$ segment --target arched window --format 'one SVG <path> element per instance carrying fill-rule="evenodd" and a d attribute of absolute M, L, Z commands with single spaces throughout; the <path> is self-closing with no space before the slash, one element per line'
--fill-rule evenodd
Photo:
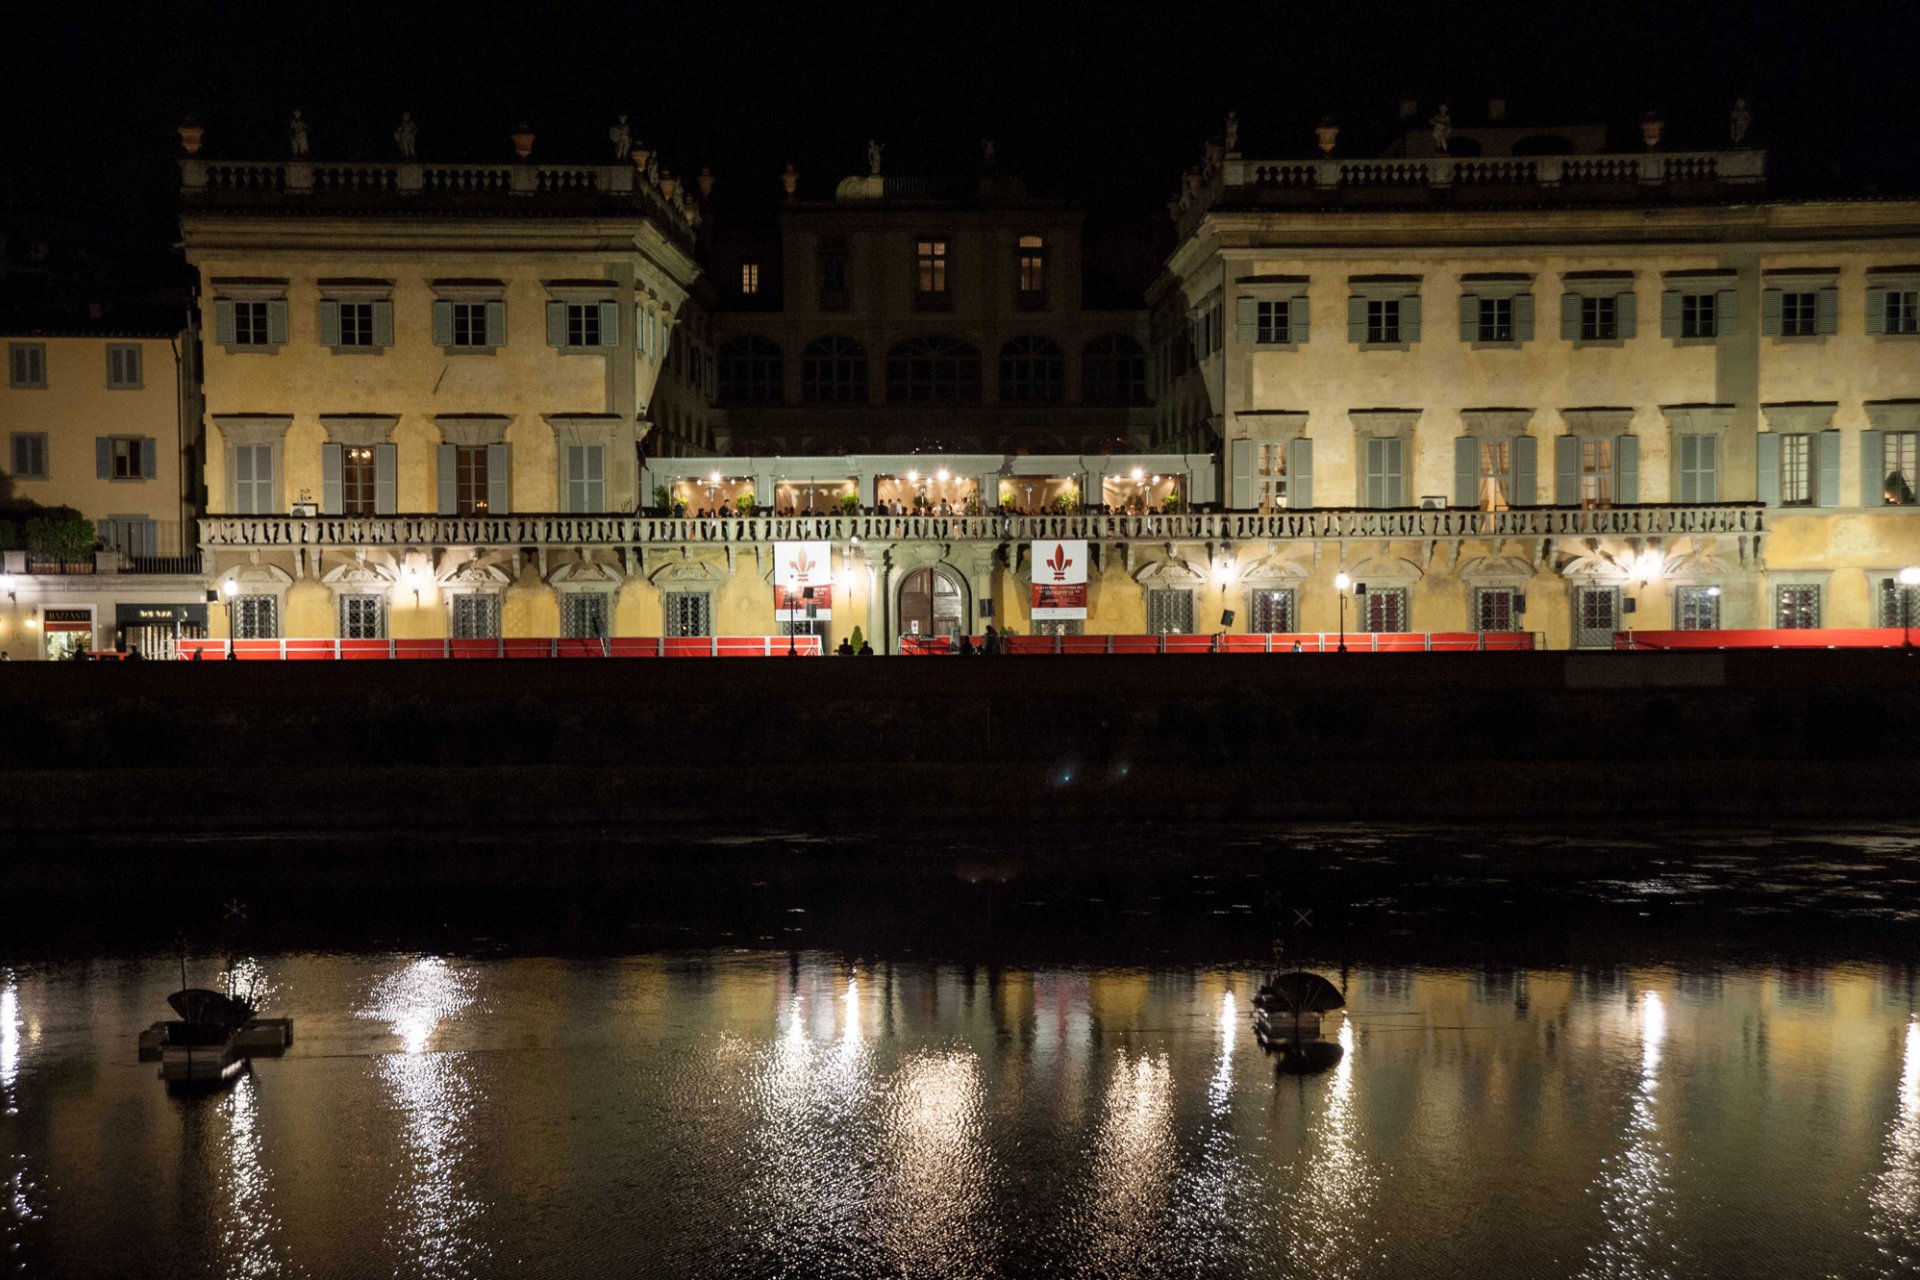
<path fill-rule="evenodd" d="M 865 403 L 868 398 L 868 360 L 865 348 L 852 338 L 834 335 L 817 338 L 806 346 L 801 353 L 801 396 L 804 403 L 824 404 Z"/>
<path fill-rule="evenodd" d="M 1001 349 L 999 365 L 1000 400 L 1008 402 L 1057 403 L 1064 398 L 1065 368 L 1061 351 L 1051 340 L 1036 336 L 1021 336 L 1011 340 Z"/>
<path fill-rule="evenodd" d="M 1144 352 L 1134 340 L 1123 334 L 1111 334 L 1094 339 L 1083 351 L 1083 401 L 1089 404 L 1106 405 L 1141 405 L 1146 403 L 1146 364 Z"/>
<path fill-rule="evenodd" d="M 895 402 L 976 402 L 980 396 L 980 358 L 976 349 L 956 339 L 935 335 L 906 340 L 891 348 L 887 360 L 888 400 Z"/>
<path fill-rule="evenodd" d="M 730 340 L 721 347 L 718 356 L 718 398 L 722 403 L 737 404 L 778 403 L 782 398 L 782 352 L 776 344 L 765 338 L 749 336 Z"/>

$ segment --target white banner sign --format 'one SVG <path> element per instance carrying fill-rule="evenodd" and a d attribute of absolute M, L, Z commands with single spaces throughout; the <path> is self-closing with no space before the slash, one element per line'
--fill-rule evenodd
<path fill-rule="evenodd" d="M 1033 621 L 1083 621 L 1087 618 L 1088 542 L 1084 540 L 1035 540 L 1030 545 L 1031 588 L 1030 595 L 1030 616 Z"/>
<path fill-rule="evenodd" d="M 832 585 L 831 544 L 823 541 L 811 542 L 776 542 L 775 547 L 774 591 L 775 590 L 775 623 L 830 619 Z M 810 599 L 805 593 L 810 587 L 813 591 Z"/>

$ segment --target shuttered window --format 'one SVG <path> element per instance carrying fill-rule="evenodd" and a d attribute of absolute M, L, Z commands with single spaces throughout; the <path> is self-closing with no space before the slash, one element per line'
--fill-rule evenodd
<path fill-rule="evenodd" d="M 1370 437 L 1365 439 L 1364 506 L 1375 509 L 1386 509 L 1404 506 L 1404 441 L 1397 437 Z"/>
<path fill-rule="evenodd" d="M 46 479 L 48 475 L 48 436 L 44 433 L 14 433 L 11 437 L 11 453 L 12 479 Z"/>
<path fill-rule="evenodd" d="M 271 444 L 235 445 L 231 454 L 233 461 L 233 511 L 238 514 L 273 514 L 274 448 Z"/>
<path fill-rule="evenodd" d="M 141 387 L 143 382 L 142 347 L 132 344 L 112 344 L 107 347 L 107 385 L 114 389 L 135 389 Z"/>
<path fill-rule="evenodd" d="M 1782 434 L 1779 438 L 1779 500 L 1781 505 L 1809 506 L 1815 503 L 1814 468 L 1814 438 L 1810 433 Z"/>
<path fill-rule="evenodd" d="M 46 361 L 44 344 L 34 343 L 14 343 L 9 345 L 9 386 L 15 389 L 37 389 L 46 387 Z"/>
<path fill-rule="evenodd" d="M 1920 452 L 1920 432 L 1888 432 L 1882 434 L 1882 501 L 1884 505 L 1897 506 L 1914 505 L 1916 501 L 1916 479 L 1920 474 L 1916 467 Z"/>
<path fill-rule="evenodd" d="M 1686 433 L 1678 436 L 1678 501 L 1688 503 L 1709 503 L 1717 501 L 1718 436 L 1706 433 Z"/>
<path fill-rule="evenodd" d="M 600 445 L 583 445 L 571 444 L 564 447 L 566 511 L 570 513 L 599 513 L 605 511 L 604 466 L 604 447 Z"/>

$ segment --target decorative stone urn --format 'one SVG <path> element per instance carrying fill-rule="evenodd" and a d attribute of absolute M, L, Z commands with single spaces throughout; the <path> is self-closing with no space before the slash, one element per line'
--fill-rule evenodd
<path fill-rule="evenodd" d="M 662 198 L 670 200 L 677 186 L 677 179 L 671 171 L 664 171 L 660 174 L 658 185 Z"/>
<path fill-rule="evenodd" d="M 1204 184 L 1204 177 L 1198 170 L 1187 172 L 1186 179 L 1188 188 L 1190 192 L 1197 195 L 1202 191 Z"/>
<path fill-rule="evenodd" d="M 177 127 L 181 145 L 187 155 L 195 157 L 201 148 L 204 128 L 190 116 Z"/>
<path fill-rule="evenodd" d="M 1660 143 L 1665 120 L 1655 111 L 1649 111 L 1640 122 L 1640 130 L 1644 145 L 1649 149 L 1655 149 Z"/>
<path fill-rule="evenodd" d="M 797 194 L 797 187 L 799 175 L 795 166 L 790 161 L 780 176 L 782 188 L 787 199 L 794 199 Z"/>
<path fill-rule="evenodd" d="M 710 197 L 714 184 L 715 179 L 708 167 L 703 166 L 697 178 L 697 184 L 699 193 L 702 198 Z"/>
<path fill-rule="evenodd" d="M 647 168 L 649 158 L 652 153 L 650 149 L 642 146 L 634 146 L 631 150 L 630 155 L 635 171 L 644 174 Z"/>
<path fill-rule="evenodd" d="M 512 142 L 517 156 L 523 160 L 528 159 L 531 154 L 536 135 L 524 120 L 511 135 Z"/>
<path fill-rule="evenodd" d="M 1323 156 L 1330 157 L 1335 149 L 1339 128 L 1330 117 L 1324 117 L 1314 130 L 1318 146 Z"/>

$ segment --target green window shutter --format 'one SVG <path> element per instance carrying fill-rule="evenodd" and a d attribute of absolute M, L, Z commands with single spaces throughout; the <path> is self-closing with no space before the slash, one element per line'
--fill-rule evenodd
<path fill-rule="evenodd" d="M 600 337 L 600 346 L 608 348 L 618 347 L 620 343 L 619 304 L 611 301 L 599 303 Z"/>
<path fill-rule="evenodd" d="M 1459 300 L 1459 315 L 1460 341 L 1468 343 L 1477 341 L 1479 336 L 1479 308 L 1480 300 L 1477 295 L 1463 294 Z"/>
<path fill-rule="evenodd" d="M 1348 339 L 1351 344 L 1365 344 L 1367 329 L 1366 299 L 1351 296 L 1348 301 Z"/>
<path fill-rule="evenodd" d="M 1674 436 L 1674 457 L 1676 481 L 1673 487 L 1674 500 L 1682 503 L 1698 501 L 1693 491 L 1697 461 L 1697 448 L 1699 437 L 1693 433 Z"/>
<path fill-rule="evenodd" d="M 1308 439 L 1302 438 L 1289 442 L 1287 453 L 1288 481 L 1288 507 L 1294 509 L 1308 509 L 1312 508 L 1313 458 L 1312 442 Z"/>
<path fill-rule="evenodd" d="M 1616 467 L 1615 500 L 1620 505 L 1633 505 L 1639 502 L 1638 490 L 1639 470 L 1638 448 L 1639 442 L 1635 436 L 1623 435 L 1615 439 Z"/>
<path fill-rule="evenodd" d="M 1532 506 L 1538 503 L 1537 482 L 1537 442 L 1534 437 L 1522 435 L 1513 441 L 1513 480 L 1510 501 L 1513 505 Z"/>
<path fill-rule="evenodd" d="M 490 348 L 501 348 L 507 344 L 507 334 L 505 322 L 505 300 L 490 300 L 484 304 L 484 318 L 486 345 Z"/>
<path fill-rule="evenodd" d="M 1630 291 L 1615 295 L 1616 311 L 1616 330 L 1618 338 L 1623 340 L 1634 338 L 1637 334 L 1637 295 Z"/>
<path fill-rule="evenodd" d="M 1719 437 L 1715 435 L 1703 435 L 1699 438 L 1697 468 L 1698 502 L 1711 503 L 1719 501 L 1717 478 Z"/>
<path fill-rule="evenodd" d="M 1762 333 L 1766 336 L 1780 336 L 1782 329 L 1783 303 L 1783 290 L 1770 288 L 1762 291 Z"/>
<path fill-rule="evenodd" d="M 1838 289 L 1834 287 L 1823 287 L 1816 291 L 1815 324 L 1815 332 L 1820 335 L 1831 336 L 1837 333 Z"/>
<path fill-rule="evenodd" d="M 1479 457 L 1479 443 L 1474 437 L 1462 436 L 1455 439 L 1455 481 L 1454 506 L 1462 508 L 1476 507 L 1478 499 Z"/>
<path fill-rule="evenodd" d="M 269 345 L 282 346 L 288 342 L 289 326 L 287 300 L 277 299 L 267 302 L 268 339 Z"/>
<path fill-rule="evenodd" d="M 1885 333 L 1888 290 L 1869 288 L 1866 294 L 1865 332 L 1870 335 L 1880 335 Z"/>
<path fill-rule="evenodd" d="M 1580 334 L 1580 317 L 1582 302 L 1581 295 L 1571 292 L 1563 292 L 1561 299 L 1560 323 L 1561 327 L 1560 339 L 1570 342 L 1577 341 Z"/>
<path fill-rule="evenodd" d="M 1290 342 L 1295 345 L 1307 343 L 1309 336 L 1309 317 L 1310 309 L 1308 297 L 1300 296 L 1288 300 L 1288 334 Z"/>
<path fill-rule="evenodd" d="M 217 345 L 234 345 L 236 330 L 234 303 L 230 300 L 216 300 L 214 304 L 214 340 Z"/>
<path fill-rule="evenodd" d="M 110 437 L 96 437 L 96 478 L 101 479 L 111 479 L 112 451 L 112 443 Z"/>
<path fill-rule="evenodd" d="M 322 445 L 323 476 L 322 513 L 328 515 L 340 515 L 343 503 L 343 478 L 344 446 L 332 443 Z"/>
<path fill-rule="evenodd" d="M 382 300 L 372 303 L 373 342 L 375 346 L 381 348 L 391 347 L 394 343 L 393 308 L 391 301 Z"/>
<path fill-rule="evenodd" d="M 1513 299 L 1513 329 L 1515 340 L 1522 343 L 1530 342 L 1534 339 L 1535 317 L 1535 299 L 1530 293 L 1517 295 Z"/>
<path fill-rule="evenodd" d="M 1231 475 L 1230 479 L 1232 507 L 1238 510 L 1247 510 L 1253 506 L 1253 441 L 1245 439 L 1237 439 L 1231 442 Z"/>
<path fill-rule="evenodd" d="M 151 437 L 142 437 L 139 442 L 140 473 L 143 479 L 156 479 L 158 475 L 157 462 L 157 440 Z"/>
<path fill-rule="evenodd" d="M 397 512 L 397 447 L 389 442 L 374 445 L 375 481 L 375 515 L 391 515 Z"/>
<path fill-rule="evenodd" d="M 489 514 L 496 516 L 510 514 L 510 445 L 503 443 L 487 446 L 488 485 Z"/>
<path fill-rule="evenodd" d="M 1236 337 L 1239 344 L 1250 345 L 1255 342 L 1257 330 L 1257 300 L 1250 297 L 1238 297 L 1236 301 Z"/>
<path fill-rule="evenodd" d="M 1555 438 L 1555 456 L 1556 478 L 1555 501 L 1558 506 L 1578 506 L 1580 501 L 1580 442 L 1578 436 L 1565 435 Z"/>
<path fill-rule="evenodd" d="M 432 304 L 432 332 L 435 345 L 444 348 L 451 347 L 453 342 L 453 304 L 449 301 L 437 301 Z"/>
<path fill-rule="evenodd" d="M 340 343 L 340 304 L 334 300 L 322 299 L 319 304 L 318 315 L 318 335 L 320 345 L 331 348 L 338 347 Z"/>
<path fill-rule="evenodd" d="M 574 513 L 582 511 L 580 490 L 584 483 L 582 476 L 585 447 L 577 445 L 565 445 L 560 450 L 561 471 L 561 503 L 563 512 Z"/>
<path fill-rule="evenodd" d="M 264 514 L 255 510 L 253 492 L 256 450 L 256 446 L 236 446 L 230 451 L 231 465 L 231 485 L 230 510 L 237 514 Z"/>
<path fill-rule="evenodd" d="M 1836 430 L 1825 430 L 1818 433 L 1817 449 L 1818 483 L 1817 500 L 1820 507 L 1836 507 L 1840 505 L 1839 492 L 1839 448 L 1840 432 Z"/>
<path fill-rule="evenodd" d="M 1715 307 L 1715 337 L 1732 335 L 1738 331 L 1738 295 L 1736 290 L 1718 290 Z"/>
<path fill-rule="evenodd" d="M 1421 299 L 1417 294 L 1402 299 L 1400 303 L 1401 331 L 1402 341 L 1410 344 L 1419 342 L 1421 337 L 1421 324 L 1422 306 Z"/>
<path fill-rule="evenodd" d="M 1772 432 L 1763 432 L 1756 436 L 1757 478 L 1756 493 L 1758 501 L 1769 506 L 1778 506 L 1780 499 L 1780 436 Z"/>
<path fill-rule="evenodd" d="M 635 345 L 637 353 L 644 356 L 649 354 L 649 339 L 646 312 L 643 304 L 635 304 Z"/>
<path fill-rule="evenodd" d="M 567 308 L 564 302 L 551 301 L 546 305 L 547 319 L 547 339 L 550 347 L 565 348 L 568 344 Z"/>
<path fill-rule="evenodd" d="M 457 509 L 457 446 L 447 443 L 440 443 L 436 449 L 437 513 L 441 515 L 454 515 Z"/>
<path fill-rule="evenodd" d="M 1665 290 L 1661 297 L 1661 328 L 1660 333 L 1663 338 L 1676 338 L 1680 336 L 1682 316 L 1681 294 L 1674 290 Z"/>
<path fill-rule="evenodd" d="M 1885 505 L 1884 440 L 1882 431 L 1865 430 L 1860 434 L 1861 460 L 1861 488 L 1859 505 L 1863 507 L 1879 507 Z M 1837 452 L 1837 439 L 1831 446 L 1827 437 L 1831 435 L 1837 438 L 1838 432 L 1822 432 L 1817 443 L 1823 452 L 1831 447 Z"/>

